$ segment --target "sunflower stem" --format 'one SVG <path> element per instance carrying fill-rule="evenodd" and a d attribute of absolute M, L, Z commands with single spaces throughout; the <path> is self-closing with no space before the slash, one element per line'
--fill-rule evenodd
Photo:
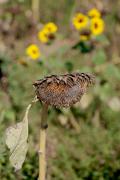
<path fill-rule="evenodd" d="M 48 105 L 46 104 L 44 104 L 42 111 L 41 118 L 40 133 L 39 142 L 40 140 L 39 145 L 39 180 L 45 180 L 46 178 L 46 137 L 47 121 L 47 117 Z"/>
<path fill-rule="evenodd" d="M 40 18 L 40 0 L 32 0 L 32 7 L 33 17 L 36 23 L 38 23 L 38 22 Z"/>

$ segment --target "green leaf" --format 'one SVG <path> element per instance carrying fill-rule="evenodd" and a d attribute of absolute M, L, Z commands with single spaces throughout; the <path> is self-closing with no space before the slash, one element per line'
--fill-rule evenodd
<path fill-rule="evenodd" d="M 103 34 L 102 34 L 98 36 L 96 36 L 96 40 L 99 41 L 99 42 L 104 44 L 105 45 L 109 45 L 110 43 L 107 37 Z"/>
<path fill-rule="evenodd" d="M 103 102 L 107 102 L 107 101 L 113 94 L 113 93 L 112 89 L 109 83 L 105 83 L 104 85 L 100 86 L 101 85 L 96 85 L 95 90 L 95 92 L 100 98 Z"/>
<path fill-rule="evenodd" d="M 107 76 L 107 78 L 115 78 L 119 80 L 120 80 L 120 71 L 115 65 L 111 64 L 110 63 L 107 67 L 105 72 L 105 76 Z"/>
<path fill-rule="evenodd" d="M 5 115 L 4 115 L 6 119 L 11 120 L 15 120 L 15 114 L 13 110 L 11 109 L 9 109 L 5 111 Z"/>
<path fill-rule="evenodd" d="M 6 131 L 6 143 L 8 147 L 9 148 L 11 153 L 10 157 L 10 161 L 12 165 L 15 169 L 15 170 L 19 170 L 22 166 L 23 163 L 25 159 L 26 154 L 28 149 L 28 145 L 27 141 L 28 137 L 28 113 L 31 107 L 31 104 L 29 104 L 26 110 L 25 115 L 22 122 L 20 122 L 13 126 L 9 127 Z"/>
<path fill-rule="evenodd" d="M 106 58 L 107 58 L 105 53 L 103 49 L 101 49 L 97 51 L 96 52 L 92 60 L 94 64 L 99 65 L 104 64 L 106 60 Z"/>
<path fill-rule="evenodd" d="M 94 48 L 92 44 L 88 42 L 85 42 L 81 41 L 77 43 L 71 48 L 75 49 L 79 49 L 81 52 L 82 53 L 87 53 L 91 52 Z"/>
<path fill-rule="evenodd" d="M 71 72 L 73 69 L 73 63 L 69 61 L 68 60 L 65 64 L 65 66 L 68 72 Z"/>

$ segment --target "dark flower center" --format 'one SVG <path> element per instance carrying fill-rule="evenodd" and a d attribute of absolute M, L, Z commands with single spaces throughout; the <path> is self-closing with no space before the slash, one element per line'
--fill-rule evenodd
<path fill-rule="evenodd" d="M 97 30 L 98 27 L 98 24 L 96 23 L 95 22 L 94 26 Z"/>
<path fill-rule="evenodd" d="M 49 37 L 49 39 L 53 40 L 55 37 L 55 35 L 51 33 L 50 33 L 48 37 Z"/>
<path fill-rule="evenodd" d="M 36 50 L 32 50 L 32 53 L 35 54 L 38 52 Z"/>
<path fill-rule="evenodd" d="M 81 19 L 80 17 L 79 22 L 82 23 L 83 21 L 82 17 Z"/>

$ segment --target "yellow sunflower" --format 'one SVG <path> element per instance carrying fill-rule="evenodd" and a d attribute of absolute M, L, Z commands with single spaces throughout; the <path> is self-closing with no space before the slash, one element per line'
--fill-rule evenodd
<path fill-rule="evenodd" d="M 89 11 L 88 12 L 88 16 L 92 18 L 98 17 L 102 17 L 101 16 L 100 10 L 99 12 L 98 9 L 94 8 Z"/>
<path fill-rule="evenodd" d="M 99 18 L 94 18 L 92 19 L 91 20 L 90 29 L 92 34 L 95 35 L 101 35 L 99 34 L 103 33 L 105 25 L 103 19 Z"/>
<path fill-rule="evenodd" d="M 47 43 L 49 40 L 49 33 L 48 29 L 44 28 L 42 30 L 38 32 L 38 36 L 39 40 L 43 43 Z"/>
<path fill-rule="evenodd" d="M 40 50 L 39 49 L 37 45 L 33 44 L 29 45 L 26 49 L 26 53 L 31 59 L 36 60 L 41 56 Z"/>
<path fill-rule="evenodd" d="M 89 20 L 88 17 L 81 13 L 77 13 L 79 14 L 76 14 L 72 21 L 74 26 L 77 30 L 80 30 L 84 28 L 88 25 Z"/>
<path fill-rule="evenodd" d="M 50 22 L 48 23 L 43 27 L 49 31 L 49 33 L 56 33 L 56 32 L 58 29 L 58 27 L 56 26 L 57 25 L 52 22 Z"/>

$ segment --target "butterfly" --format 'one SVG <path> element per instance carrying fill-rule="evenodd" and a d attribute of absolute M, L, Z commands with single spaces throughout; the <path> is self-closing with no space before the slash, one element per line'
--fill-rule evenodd
<path fill-rule="evenodd" d="M 91 74 L 87 73 L 69 73 L 71 74 L 59 75 L 54 75 L 46 76 L 45 78 L 35 81 L 33 85 L 34 85 L 36 94 L 38 99 L 44 103 L 46 103 L 46 104 L 58 107 L 68 107 L 74 104 L 79 101 L 90 85 L 95 83 L 95 76 Z"/>

